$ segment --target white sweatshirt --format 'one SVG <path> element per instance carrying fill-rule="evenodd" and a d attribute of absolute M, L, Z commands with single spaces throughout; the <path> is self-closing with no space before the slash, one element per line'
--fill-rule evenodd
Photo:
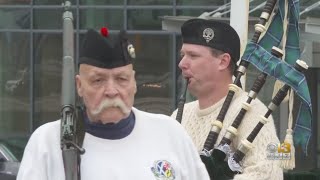
<path fill-rule="evenodd" d="M 209 177 L 192 141 L 182 127 L 175 121 L 168 116 L 143 112 L 133 108 L 133 112 L 136 118 L 136 123 L 134 129 L 127 137 L 117 140 L 113 140 L 98 138 L 87 133 L 85 135 L 83 146 L 86 150 L 85 154 L 81 156 L 81 180 L 130 180 L 128 179 L 141 180 L 163 179 L 170 180 L 209 180 Z M 60 121 L 56 121 L 40 126 L 32 135 L 26 147 L 19 171 L 17 180 L 64 180 L 65 176 L 60 145 Z"/>

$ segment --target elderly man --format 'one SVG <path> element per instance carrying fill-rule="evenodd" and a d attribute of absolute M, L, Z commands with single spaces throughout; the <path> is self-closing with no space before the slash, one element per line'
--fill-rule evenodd
<path fill-rule="evenodd" d="M 182 70 L 182 74 L 188 81 L 188 91 L 198 99 L 196 101 L 190 102 L 185 105 L 181 122 L 195 143 L 199 152 L 204 148 L 204 144 L 211 128 L 211 122 L 217 118 L 224 101 L 228 93 L 228 87 L 232 82 L 232 78 L 236 64 L 240 57 L 240 40 L 235 30 L 229 25 L 218 21 L 199 19 L 192 19 L 185 22 L 181 29 L 183 44 L 181 50 L 181 60 L 178 67 Z M 283 173 L 279 166 L 279 160 L 267 160 L 267 145 L 270 143 L 278 143 L 275 126 L 272 117 L 269 117 L 270 122 L 263 127 L 258 136 L 253 143 L 253 148 L 247 154 L 243 161 L 243 173 L 233 176 L 235 180 L 271 179 L 276 180 L 283 179 Z M 232 140 L 231 147 L 233 151 L 240 145 L 241 140 L 246 138 L 260 120 L 259 116 L 265 114 L 267 110 L 266 106 L 256 98 L 251 104 L 253 109 L 247 112 L 238 129 L 237 137 Z M 217 140 L 216 145 L 220 143 L 221 140 L 226 133 L 226 129 L 231 125 L 241 108 L 242 103 L 247 101 L 247 93 L 241 90 L 234 97 L 223 122 L 223 125 Z M 176 117 L 177 110 L 171 116 Z"/>
<path fill-rule="evenodd" d="M 183 180 L 208 180 L 209 176 L 191 140 L 183 128 L 176 122 L 168 116 L 143 112 L 133 107 L 134 97 L 137 90 L 132 61 L 135 56 L 134 49 L 124 33 L 120 33 L 118 40 L 113 44 L 108 38 L 93 30 L 89 30 L 86 34 L 79 61 L 79 73 L 76 77 L 77 92 L 84 102 L 83 120 L 85 133 L 83 147 L 87 151 L 81 157 L 80 171 L 82 180 L 120 180 L 137 179 L 141 180 L 160 179 Z M 42 125 L 32 135 L 26 147 L 17 180 L 65 180 L 64 166 L 60 146 L 60 120 Z"/>

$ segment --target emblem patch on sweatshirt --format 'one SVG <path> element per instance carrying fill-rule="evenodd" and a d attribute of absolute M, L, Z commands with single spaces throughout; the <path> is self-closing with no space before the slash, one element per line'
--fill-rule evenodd
<path fill-rule="evenodd" d="M 151 170 L 155 176 L 157 180 L 174 180 L 175 178 L 175 172 L 170 162 L 169 162 L 165 160 L 157 160 L 159 161 L 155 161 L 154 165 L 151 168 Z"/>

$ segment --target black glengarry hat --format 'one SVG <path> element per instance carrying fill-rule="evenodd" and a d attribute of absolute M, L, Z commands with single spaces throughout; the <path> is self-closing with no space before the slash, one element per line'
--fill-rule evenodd
<path fill-rule="evenodd" d="M 100 33 L 90 28 L 85 35 L 85 38 L 82 45 L 80 52 L 79 64 L 78 65 L 82 64 L 86 64 L 102 68 L 112 69 L 118 67 L 125 66 L 132 63 L 132 61 L 135 57 L 135 51 L 133 45 L 129 41 L 125 32 L 126 31 L 120 31 L 115 41 L 113 43 L 108 36 L 108 30 L 102 27 Z"/>
<path fill-rule="evenodd" d="M 232 59 L 235 63 L 239 60 L 240 56 L 240 40 L 238 35 L 236 31 L 228 24 L 221 22 L 213 20 L 197 19 L 190 19 L 183 24 L 181 28 L 183 43 L 195 44 L 200 45 L 207 46 L 224 52 L 229 53 Z"/>

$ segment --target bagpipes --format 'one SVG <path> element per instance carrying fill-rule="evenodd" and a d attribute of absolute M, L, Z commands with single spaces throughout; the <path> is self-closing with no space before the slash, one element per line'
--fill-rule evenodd
<path fill-rule="evenodd" d="M 241 123 L 246 113 L 250 108 L 250 104 L 252 100 L 254 100 L 264 84 L 266 82 L 267 74 L 262 71 L 257 77 L 249 93 L 248 92 L 248 97 L 247 101 L 242 104 L 242 107 L 235 119 L 232 123 L 228 128 L 226 133 L 217 147 L 210 152 L 205 151 L 207 154 L 202 153 L 201 156 L 202 160 L 204 161 L 206 165 L 210 164 L 210 161 L 212 161 L 219 166 L 220 171 L 215 171 L 210 174 L 211 179 L 215 178 L 220 177 L 220 179 L 226 179 L 221 177 L 227 176 L 225 178 L 233 178 L 233 172 L 238 172 L 237 173 L 241 172 L 240 166 L 237 166 L 239 163 L 235 165 L 234 164 L 228 164 L 229 161 L 225 161 L 226 157 L 230 156 L 231 149 L 230 146 L 233 139 L 237 133 L 237 129 Z M 276 57 L 281 58 L 283 54 L 282 50 L 278 48 L 274 47 L 273 48 L 271 53 Z M 235 171 L 234 167 L 238 167 L 237 171 Z M 208 153 L 212 154 L 209 156 L 208 155 Z M 214 158 L 211 159 L 211 155 Z M 231 163 L 235 161 L 230 161 Z M 240 155 L 244 155 L 244 153 Z"/>
<path fill-rule="evenodd" d="M 241 60 L 239 67 L 236 73 L 236 77 L 233 83 L 229 87 L 229 91 L 221 109 L 216 120 L 211 124 L 213 124 L 208 136 L 205 142 L 204 148 L 202 154 L 206 156 L 210 154 L 209 151 L 213 149 L 219 134 L 226 114 L 232 101 L 234 95 L 239 88 L 238 85 L 240 83 L 240 79 L 245 73 L 250 63 L 247 61 Z M 262 32 L 266 31 L 266 30 L 265 26 L 268 21 L 271 14 L 277 1 L 275 0 L 268 0 L 266 4 L 260 17 L 259 23 L 255 25 L 255 32 L 251 41 L 254 43 L 257 43 Z"/>
<path fill-rule="evenodd" d="M 295 65 L 287 63 L 287 58 L 294 58 L 298 59 L 300 54 L 296 52 L 289 51 L 286 46 L 286 63 L 280 60 L 283 54 L 282 50 L 275 47 L 279 46 L 282 36 L 275 36 L 280 39 L 279 42 L 274 42 L 267 44 L 265 40 L 259 36 L 268 30 L 266 27 L 277 1 L 275 0 L 268 0 L 259 19 L 259 23 L 255 25 L 255 32 L 252 39 L 248 44 L 245 52 L 241 59 L 240 65 L 236 72 L 234 83 L 229 85 L 229 91 L 216 120 L 213 121 L 210 131 L 205 142 L 203 150 L 200 152 L 200 156 L 208 171 L 211 179 L 220 180 L 233 178 L 233 176 L 242 172 L 241 161 L 252 146 L 252 143 L 260 131 L 264 124 L 268 122 L 268 118 L 271 114 L 280 104 L 286 96 L 291 87 L 302 99 L 303 103 L 300 107 L 301 112 L 297 118 L 297 123 L 295 131 L 296 135 L 303 135 L 303 139 L 298 139 L 295 143 L 307 142 L 310 136 L 310 132 L 301 130 L 311 126 L 311 102 L 307 85 L 303 73 L 308 67 L 304 61 L 296 60 Z M 251 101 L 255 99 L 260 90 L 264 84 L 268 75 L 272 76 L 286 83 L 276 94 L 269 105 L 268 110 L 250 134 L 247 139 L 243 140 L 235 153 L 231 152 L 230 147 L 232 140 L 237 135 L 237 129 L 241 123 L 243 118 L 250 107 Z M 256 66 L 261 72 L 255 81 L 248 95 L 247 101 L 243 103 L 242 107 L 231 126 L 227 128 L 227 132 L 217 147 L 215 145 L 223 125 L 223 121 L 226 115 L 234 95 L 238 90 L 241 76 L 245 74 L 250 63 Z M 279 11 L 283 10 L 285 0 L 278 1 L 279 6 L 277 14 L 273 17 L 273 21 L 279 21 Z M 294 42 L 297 47 L 299 34 L 292 40 L 287 40 L 286 45 L 290 47 Z M 297 25 L 297 10 L 295 9 L 291 12 L 291 16 L 295 16 L 296 21 L 290 21 L 290 23 Z M 288 0 L 290 7 L 299 7 L 299 3 Z M 302 114 L 309 121 L 301 123 L 301 118 Z M 267 49 L 272 47 L 271 53 L 267 53 L 264 47 Z M 287 131 L 292 136 L 292 131 L 290 127 Z M 296 54 L 296 58 L 287 53 Z M 268 29 L 274 27 L 272 22 Z M 281 71 L 287 74 L 277 73 Z M 282 22 L 287 17 L 283 17 Z M 292 29 L 287 30 L 291 31 Z"/>
<path fill-rule="evenodd" d="M 69 11 L 71 4 L 68 0 L 64 3 L 65 9 L 63 16 L 63 60 L 62 83 L 62 103 L 61 116 L 60 143 L 61 147 L 64 166 L 66 180 L 80 180 L 80 154 L 84 154 L 85 150 L 81 146 L 84 134 L 83 132 L 81 138 L 79 135 L 79 131 L 81 131 L 80 125 L 83 124 L 79 121 L 76 120 L 81 117 L 81 111 L 76 107 L 75 74 L 74 51 L 74 40 L 73 35 L 74 31 L 73 26 L 73 17 L 71 12 Z"/>
<path fill-rule="evenodd" d="M 211 156 L 214 160 L 217 165 L 220 166 L 220 172 L 215 170 L 211 176 L 212 179 L 228 179 L 232 178 L 237 174 L 242 173 L 242 168 L 240 163 L 245 156 L 248 151 L 253 147 L 252 143 L 264 125 L 264 124 L 268 123 L 268 118 L 271 114 L 281 103 L 286 96 L 290 88 L 286 83 L 277 93 L 268 106 L 268 109 L 264 116 L 262 116 L 259 122 L 252 131 L 246 139 L 242 141 L 240 146 L 238 148 L 235 153 L 231 153 L 230 146 L 233 137 L 236 135 L 237 129 L 245 113 L 248 106 L 247 102 L 251 99 L 249 92 L 249 96 L 248 100 L 240 111 L 236 119 L 228 129 L 226 134 L 220 143 L 217 148 L 213 149 Z M 308 67 L 304 61 L 297 60 L 294 67 L 297 71 L 302 72 L 307 71 Z M 266 73 L 261 73 L 257 79 L 254 84 L 258 84 L 261 82 L 260 77 L 266 77 Z M 201 158 L 208 163 L 207 157 Z M 227 162 L 224 161 L 227 156 L 228 158 Z"/>
<path fill-rule="evenodd" d="M 180 124 L 181 122 L 183 113 L 184 105 L 186 101 L 186 96 L 188 83 L 189 79 L 184 79 L 184 84 L 181 86 L 183 87 L 181 95 L 178 102 L 177 109 L 178 109 L 177 112 L 176 119 Z"/>

